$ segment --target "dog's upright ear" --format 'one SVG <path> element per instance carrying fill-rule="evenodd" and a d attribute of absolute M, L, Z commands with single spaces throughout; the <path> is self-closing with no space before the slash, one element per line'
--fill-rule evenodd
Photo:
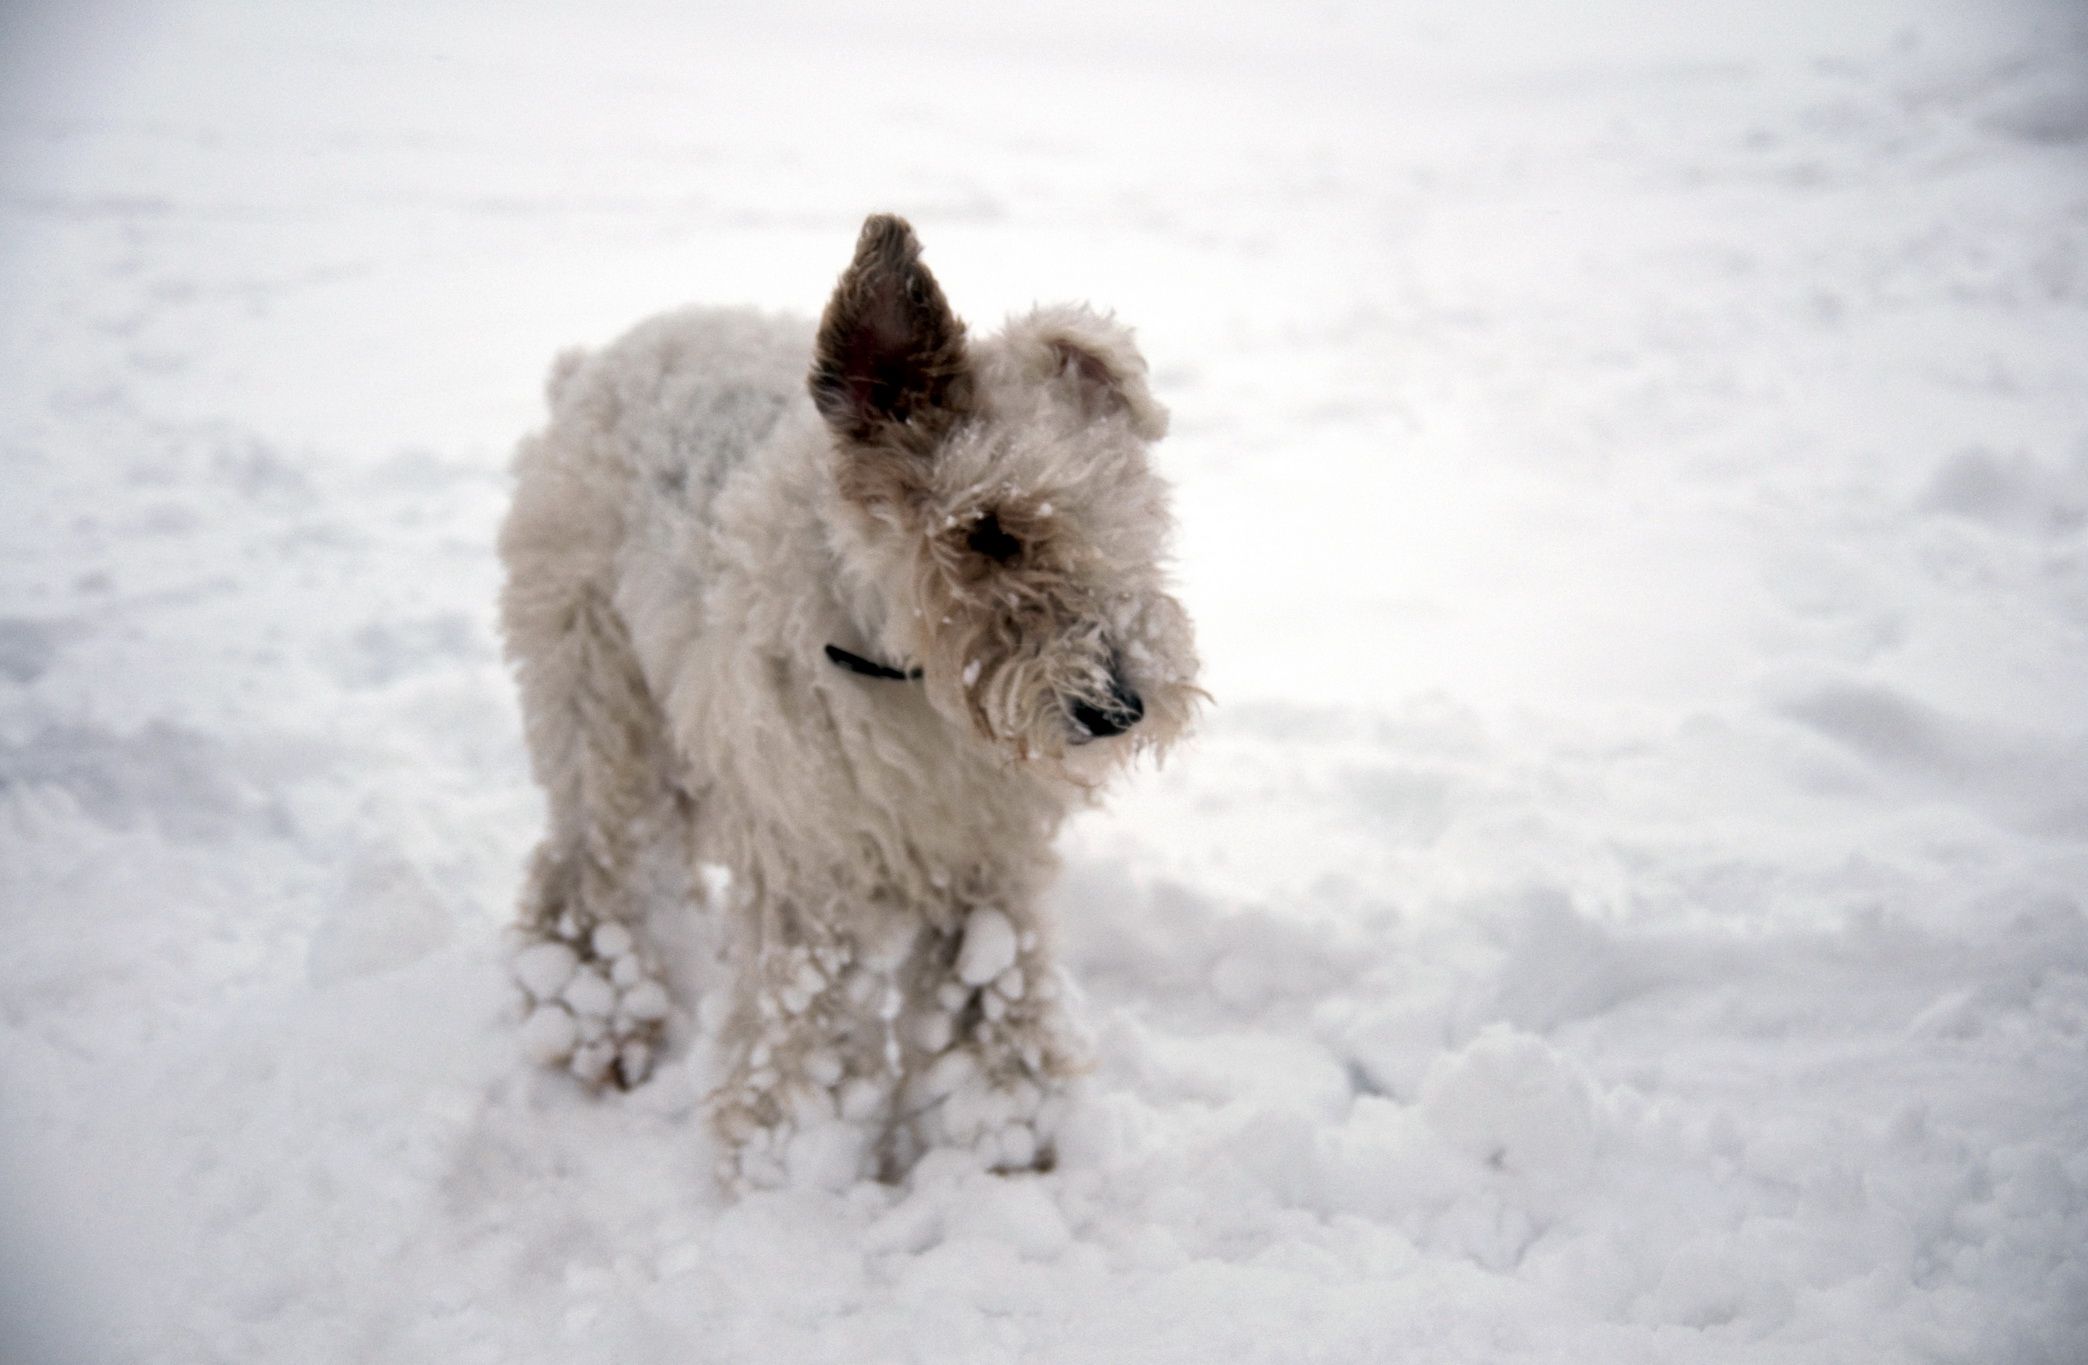
<path fill-rule="evenodd" d="M 894 215 L 873 215 L 864 222 L 853 261 L 841 277 L 822 317 L 808 384 L 815 406 L 836 434 L 857 444 L 893 446 L 927 455 L 972 404 L 974 384 L 963 324 L 950 308 L 936 280 L 920 261 L 921 246 L 908 222 Z"/>
<path fill-rule="evenodd" d="M 1148 441 L 1159 440 L 1168 430 L 1169 413 L 1151 394 L 1147 382 L 1147 365 L 1129 329 L 1111 317 L 1081 305 L 1043 306 L 1008 324 L 1005 336 L 1014 360 L 1032 381 L 1057 387 L 1084 417 L 1091 419 L 1122 415 L 1136 435 Z"/>

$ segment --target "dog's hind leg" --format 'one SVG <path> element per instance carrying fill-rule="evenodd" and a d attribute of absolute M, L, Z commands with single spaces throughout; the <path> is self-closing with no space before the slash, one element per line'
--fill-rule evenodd
<path fill-rule="evenodd" d="M 656 851 L 685 868 L 689 800 L 674 785 L 665 725 L 636 660 L 627 632 L 604 590 L 584 505 L 561 501 L 556 477 L 530 480 L 526 467 L 515 507 L 501 540 L 510 575 L 502 603 L 509 652 L 519 665 L 520 694 L 533 769 L 548 798 L 549 830 L 532 858 L 520 907 L 514 972 L 531 1006 L 523 1036 L 525 1050 L 544 1064 L 565 1065 L 587 1082 L 635 1086 L 649 1072 L 669 1010 L 669 998 L 644 928 L 645 910 L 659 894 L 648 875 Z"/>

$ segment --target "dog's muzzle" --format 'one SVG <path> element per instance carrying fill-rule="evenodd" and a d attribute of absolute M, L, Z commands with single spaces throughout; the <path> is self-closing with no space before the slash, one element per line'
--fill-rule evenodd
<path fill-rule="evenodd" d="M 1119 678 L 1112 675 L 1108 705 L 1099 708 L 1084 702 L 1075 702 L 1069 710 L 1076 733 L 1073 743 L 1079 744 L 1120 735 L 1133 727 L 1144 717 L 1143 699 Z"/>

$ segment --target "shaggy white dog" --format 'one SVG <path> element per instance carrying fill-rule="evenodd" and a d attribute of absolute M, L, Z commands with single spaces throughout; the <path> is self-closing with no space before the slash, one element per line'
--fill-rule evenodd
<path fill-rule="evenodd" d="M 523 897 L 517 973 L 533 1005 L 523 1035 L 531 1053 L 593 1082 L 639 1083 L 674 1012 L 644 918 L 661 901 L 650 868 L 723 864 L 734 983 L 722 1035 L 730 1072 L 713 1101 L 728 1182 L 772 1183 L 808 1166 L 825 1178 L 896 1177 L 927 1144 L 964 1144 L 1001 1169 L 1048 1165 L 1055 1088 L 1081 1061 L 1038 903 L 1058 822 L 1131 754 L 1174 740 L 1200 700 L 1190 625 L 1163 581 L 1168 496 L 1146 453 L 1167 425 L 1128 330 L 1082 306 L 1041 308 L 977 339 L 953 316 L 903 219 L 871 217 L 820 324 L 695 308 L 652 319 L 598 354 L 562 356 L 550 380 L 551 423 L 519 447 L 515 500 L 501 537 L 505 637 L 518 672 L 531 757 L 551 815 Z"/>

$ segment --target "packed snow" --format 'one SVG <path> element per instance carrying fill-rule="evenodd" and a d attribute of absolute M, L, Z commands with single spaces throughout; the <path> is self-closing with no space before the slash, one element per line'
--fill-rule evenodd
<path fill-rule="evenodd" d="M 0 11 L 0 1357 L 12 1362 L 1957 1362 L 2080 1365 L 2088 1350 L 2088 40 L 2078 7 L 1940 0 L 1820 5 L 1267 5 L 556 7 L 525 4 L 9 5 Z M 1178 492 L 1179 566 L 1215 700 L 1199 738 L 1068 830 L 1054 905 L 1098 1061 L 1066 1113 L 1054 1171 L 1006 1178 L 941 1153 L 905 1182 L 721 1196 L 700 1108 L 716 1064 L 685 1001 L 652 1081 L 606 1097 L 529 1063 L 575 1015 L 526 1021 L 502 930 L 541 816 L 493 623 L 506 459 L 555 353 L 687 300 L 816 312 L 868 210 L 907 213 L 957 308 L 985 323 L 1040 299 L 1090 298 L 1136 325 L 1175 423 L 1161 455 Z M 529 991 L 586 1008 L 622 988 L 564 956 L 524 964 Z M 972 921 L 964 979 L 1004 977 L 1009 927 Z"/>

